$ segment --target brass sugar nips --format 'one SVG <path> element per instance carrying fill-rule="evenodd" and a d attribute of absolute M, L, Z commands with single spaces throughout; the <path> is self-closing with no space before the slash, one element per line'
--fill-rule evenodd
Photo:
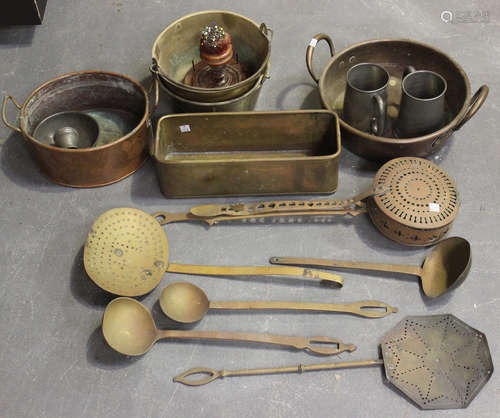
<path fill-rule="evenodd" d="M 335 355 L 347 351 L 354 351 L 357 346 L 343 343 L 339 340 L 327 337 L 313 337 L 309 338 L 301 337 L 264 334 L 210 331 L 158 330 L 148 309 L 134 298 L 120 297 L 110 302 L 105 310 L 102 323 L 102 329 L 105 340 L 113 349 L 125 355 L 136 356 L 142 355 L 149 351 L 156 341 L 163 339 L 192 339 L 238 341 L 261 343 L 285 346 L 308 351 L 312 353 L 323 355 Z"/>

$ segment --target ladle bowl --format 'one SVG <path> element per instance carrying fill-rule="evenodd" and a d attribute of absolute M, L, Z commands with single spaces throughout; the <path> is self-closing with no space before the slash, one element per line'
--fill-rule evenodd
<path fill-rule="evenodd" d="M 466 278 L 470 270 L 472 260 L 470 243 L 462 237 L 452 237 L 441 241 L 437 244 L 426 258 L 422 267 L 407 265 L 341 261 L 324 259 L 285 257 L 272 257 L 269 261 L 273 264 L 298 265 L 331 268 L 339 268 L 394 272 L 417 276 L 421 277 L 422 287 L 425 295 L 430 298 L 435 298 L 459 286 Z"/>

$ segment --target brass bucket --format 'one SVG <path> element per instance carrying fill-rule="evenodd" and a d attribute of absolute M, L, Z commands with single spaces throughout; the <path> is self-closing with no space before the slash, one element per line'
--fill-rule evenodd
<path fill-rule="evenodd" d="M 255 108 L 261 89 L 267 77 L 263 75 L 261 75 L 254 86 L 242 95 L 241 96 L 219 102 L 200 102 L 191 100 L 178 96 L 167 88 L 163 82 L 163 80 L 160 80 L 161 89 L 169 96 L 173 103 L 175 112 L 180 113 L 219 112 L 236 112 L 252 110 Z"/>
<path fill-rule="evenodd" d="M 471 98 L 469 79 L 460 65 L 445 53 L 427 44 L 407 39 L 385 39 L 371 40 L 356 44 L 336 53 L 331 38 L 325 34 L 318 34 L 312 40 L 307 49 L 306 62 L 309 73 L 318 84 L 322 102 L 324 107 L 339 114 L 343 144 L 353 152 L 368 159 L 385 161 L 396 157 L 411 156 L 424 157 L 439 150 L 453 133 L 457 131 L 476 113 L 485 101 L 489 91 L 486 85 L 481 86 Z M 355 128 L 344 120 L 343 107 L 347 71 L 353 66 L 362 62 L 379 63 L 389 74 L 387 113 L 391 122 L 398 117 L 401 94 L 401 75 L 409 64 L 418 69 L 431 70 L 441 75 L 447 81 L 448 87 L 445 98 L 447 107 L 448 122 L 441 129 L 419 137 L 407 138 L 386 137 L 373 135 Z M 325 40 L 329 46 L 332 57 L 327 64 L 320 77 L 316 76 L 312 68 L 312 59 L 315 46 L 320 40 Z"/>
<path fill-rule="evenodd" d="M 241 15 L 226 11 L 204 11 L 187 15 L 173 22 L 160 34 L 154 43 L 152 52 L 153 64 L 150 70 L 161 79 L 168 91 L 181 98 L 196 102 L 221 102 L 240 97 L 254 87 L 261 76 L 265 73 L 270 57 L 272 31 L 263 22 L 260 26 L 251 20 Z M 250 76 L 242 81 L 229 86 L 218 88 L 203 88 L 186 85 L 182 81 L 194 62 L 200 61 L 199 49 L 201 29 L 212 22 L 222 25 L 231 36 L 233 46 L 238 55 L 239 60 L 249 69 Z"/>
<path fill-rule="evenodd" d="M 62 185 L 76 187 L 92 187 L 101 186 L 116 182 L 134 172 L 144 163 L 148 156 L 148 146 L 151 139 L 151 125 L 149 119 L 149 104 L 147 92 L 139 83 L 121 74 L 98 71 L 84 71 L 66 74 L 50 80 L 33 91 L 21 106 L 12 96 L 4 97 L 2 109 L 2 121 L 10 128 L 23 134 L 30 144 L 32 152 L 41 172 L 52 181 Z M 91 109 L 109 109 L 127 113 L 132 119 L 131 126 L 136 126 L 121 138 L 105 145 L 89 148 L 73 149 L 61 148 L 40 142 L 32 136 L 37 125 L 47 117 L 63 111 L 87 111 Z M 19 127 L 9 123 L 6 118 L 6 104 L 9 99 L 19 108 Z"/>

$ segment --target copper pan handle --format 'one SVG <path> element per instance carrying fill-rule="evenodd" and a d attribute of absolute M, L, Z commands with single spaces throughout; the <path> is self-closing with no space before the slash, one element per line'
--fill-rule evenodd
<path fill-rule="evenodd" d="M 13 96 L 9 95 L 8 95 L 4 97 L 2 105 L 2 110 L 1 114 L 2 116 L 2 120 L 5 125 L 11 129 L 16 131 L 22 133 L 21 129 L 12 124 L 7 121 L 6 114 L 6 105 L 9 98 L 20 111 L 22 107 Z"/>
<path fill-rule="evenodd" d="M 319 41 L 324 40 L 328 43 L 330 50 L 332 58 L 335 54 L 335 50 L 333 42 L 331 38 L 327 35 L 323 33 L 319 33 L 313 37 L 308 46 L 306 52 L 306 65 L 309 73 L 315 82 L 318 83 L 319 81 L 319 77 L 317 77 L 313 70 L 312 65 L 313 54 L 316 46 Z"/>
<path fill-rule="evenodd" d="M 482 85 L 476 92 L 473 96 L 470 101 L 466 112 L 462 119 L 461 119 L 453 129 L 454 131 L 458 131 L 464 124 L 470 120 L 481 107 L 485 101 L 489 93 L 489 89 L 487 85 Z"/>

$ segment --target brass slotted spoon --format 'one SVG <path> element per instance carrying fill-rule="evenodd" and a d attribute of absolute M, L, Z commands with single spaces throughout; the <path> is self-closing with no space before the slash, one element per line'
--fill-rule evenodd
<path fill-rule="evenodd" d="M 247 275 L 278 276 L 294 276 L 310 279 L 317 279 L 338 285 L 343 285 L 343 278 L 336 274 L 308 268 L 277 266 L 264 266 L 260 267 L 248 266 L 241 267 L 233 266 L 209 266 L 176 264 L 168 262 L 168 244 L 166 235 L 159 223 L 151 216 L 141 210 L 130 208 L 117 208 L 108 211 L 98 217 L 92 226 L 87 238 L 84 249 L 84 263 L 85 269 L 90 278 L 101 288 L 111 293 L 122 296 L 138 296 L 146 294 L 155 288 L 161 280 L 164 272 L 182 273 L 217 276 L 242 276 Z"/>
<path fill-rule="evenodd" d="M 319 364 L 305 366 L 301 365 L 288 367 L 244 370 L 216 370 L 208 368 L 193 368 L 174 378 L 174 381 L 192 386 L 199 386 L 220 378 L 232 376 L 241 376 L 299 372 L 384 365 L 387 379 L 419 407 L 423 409 L 450 409 L 467 407 L 493 374 L 493 364 L 485 335 L 452 315 L 446 314 L 426 316 L 409 316 L 396 325 L 383 339 L 381 345 L 383 359 L 350 362 Z M 186 377 L 200 374 L 209 376 L 198 380 L 186 379 Z"/>

